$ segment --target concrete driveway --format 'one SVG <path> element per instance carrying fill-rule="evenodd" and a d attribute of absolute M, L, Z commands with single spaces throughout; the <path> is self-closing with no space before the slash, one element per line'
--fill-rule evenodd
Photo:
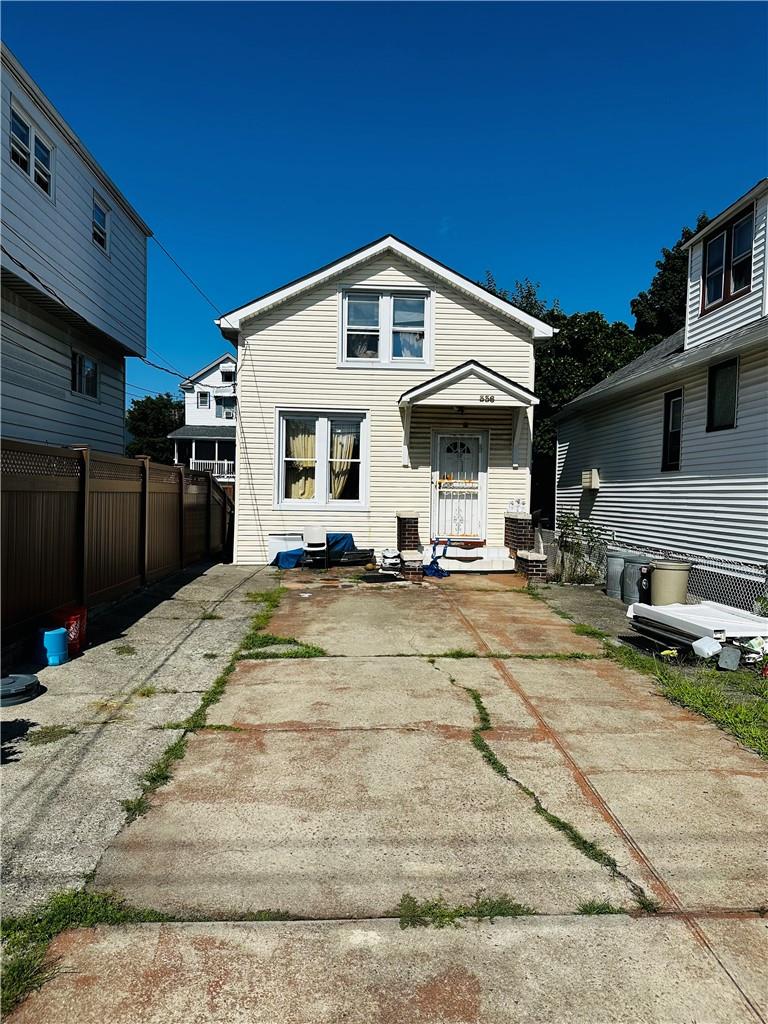
<path fill-rule="evenodd" d="M 327 656 L 301 660 L 267 658 L 241 662 L 207 721 L 221 728 L 194 733 L 171 782 L 153 797 L 152 809 L 119 833 L 102 858 L 92 884 L 138 905 L 166 911 L 181 923 L 66 933 L 53 946 L 64 970 L 15 1012 L 15 1022 L 339 1022 L 713 1022 L 765 1021 L 768 1014 L 766 907 L 767 765 L 710 724 L 660 698 L 649 681 L 602 658 L 599 645 L 501 578 L 453 577 L 437 586 L 369 588 L 301 579 L 291 584 L 269 627 L 270 632 L 320 646 Z M 437 929 L 401 930 L 392 918 L 403 895 L 466 905 L 479 890 L 526 904 L 536 915 Z M 241 920 L 269 908 L 304 920 L 256 923 Z M 586 904 L 607 903 L 626 914 L 583 917 Z"/>

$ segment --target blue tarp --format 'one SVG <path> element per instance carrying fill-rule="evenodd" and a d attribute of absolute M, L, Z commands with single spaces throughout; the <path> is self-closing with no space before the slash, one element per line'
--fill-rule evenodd
<path fill-rule="evenodd" d="M 356 550 L 352 533 L 327 533 L 327 540 L 329 561 L 345 552 Z M 302 547 L 278 553 L 271 564 L 281 569 L 294 569 L 300 565 L 304 553 Z"/>

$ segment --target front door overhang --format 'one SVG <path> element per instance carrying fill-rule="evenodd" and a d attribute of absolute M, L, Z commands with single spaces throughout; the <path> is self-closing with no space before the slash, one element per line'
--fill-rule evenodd
<path fill-rule="evenodd" d="M 526 411 L 539 403 L 539 399 L 528 389 L 506 376 L 474 360 L 468 361 L 431 378 L 405 392 L 400 396 L 399 405 L 403 427 L 403 439 L 402 460 L 404 467 L 409 465 L 410 426 L 412 410 L 416 405 L 455 406 L 463 409 L 476 407 L 484 410 L 490 407 L 509 409 L 514 417 L 512 462 L 516 466 L 519 461 L 518 455 L 519 443 Z"/>

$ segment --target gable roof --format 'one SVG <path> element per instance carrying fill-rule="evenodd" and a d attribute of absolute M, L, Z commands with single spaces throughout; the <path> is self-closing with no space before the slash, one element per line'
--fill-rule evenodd
<path fill-rule="evenodd" d="M 474 360 L 468 361 L 438 375 L 408 390 L 401 395 L 398 404 L 402 406 L 417 403 L 470 376 L 477 376 L 488 384 L 517 399 L 524 405 L 529 406 L 536 405 L 540 402 L 533 392 L 509 378 Z"/>
<path fill-rule="evenodd" d="M 738 212 L 739 208 L 753 202 L 761 195 L 768 190 L 768 178 L 762 178 L 749 190 L 706 224 L 706 225 L 697 232 L 682 246 L 682 250 L 686 251 L 696 244 L 705 236 L 709 235 L 721 225 L 725 223 Z"/>
<path fill-rule="evenodd" d="M 187 386 L 191 385 L 223 362 L 236 363 L 235 357 L 230 352 L 225 352 L 203 368 L 187 378 L 178 386 L 183 389 Z"/>
<path fill-rule="evenodd" d="M 390 252 L 418 266 L 440 280 L 467 294 L 531 331 L 534 339 L 551 338 L 555 332 L 551 326 L 519 309 L 512 304 L 405 242 L 390 233 L 326 265 L 222 315 L 215 322 L 225 336 L 235 340 L 242 321 L 263 312 L 379 255 Z"/>

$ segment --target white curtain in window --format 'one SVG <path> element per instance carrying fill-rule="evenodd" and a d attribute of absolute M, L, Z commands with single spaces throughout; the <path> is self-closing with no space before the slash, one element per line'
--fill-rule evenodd
<path fill-rule="evenodd" d="M 315 421 L 287 420 L 286 427 L 285 497 L 292 499 L 312 499 L 315 493 Z"/>
<path fill-rule="evenodd" d="M 344 491 L 349 475 L 356 443 L 358 439 L 360 427 L 358 423 L 334 423 L 331 434 L 331 449 L 330 453 L 331 465 L 331 496 L 336 499 L 340 498 Z"/>

